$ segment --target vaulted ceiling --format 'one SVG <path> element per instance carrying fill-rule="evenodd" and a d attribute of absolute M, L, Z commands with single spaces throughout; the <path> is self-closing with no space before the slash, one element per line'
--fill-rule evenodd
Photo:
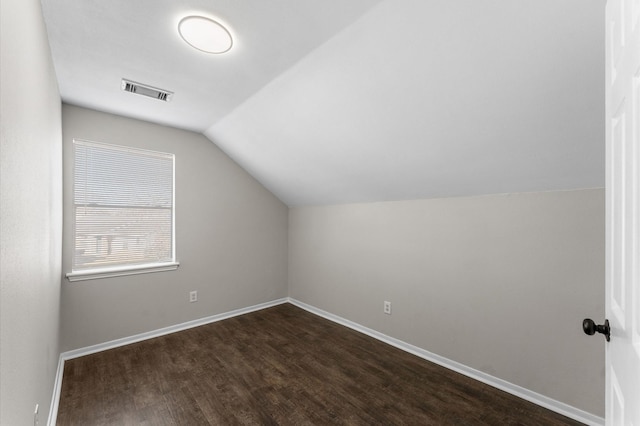
<path fill-rule="evenodd" d="M 61 94 L 65 102 L 203 133 L 288 205 L 325 204 L 599 187 L 604 186 L 604 0 L 136 0 L 41 0 Z M 229 26 L 234 38 L 234 48 L 226 54 L 212 55 L 195 50 L 179 39 L 177 21 L 189 14 L 212 16 Z M 121 91 L 122 77 L 175 92 L 167 103 Z"/>

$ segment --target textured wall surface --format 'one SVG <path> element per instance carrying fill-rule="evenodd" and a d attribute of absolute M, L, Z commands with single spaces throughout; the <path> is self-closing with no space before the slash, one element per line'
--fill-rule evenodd
<path fill-rule="evenodd" d="M 63 272 L 69 272 L 71 267 L 72 228 L 71 170 L 73 157 L 72 140 L 76 138 L 119 145 L 131 146 L 175 154 L 175 178 L 176 242 L 177 258 L 180 263 L 179 270 L 76 282 L 62 281 L 62 352 L 137 334 L 281 298 L 287 296 L 287 207 L 238 166 L 202 135 L 73 106 L 63 105 L 64 183 L 65 224 L 63 258 Z M 189 303 L 190 290 L 198 290 L 198 302 Z"/>
<path fill-rule="evenodd" d="M 39 0 L 6 1 L 1 2 L 0 117 L 0 311 L 0 425 L 34 425 L 34 408 L 38 403 L 40 424 L 46 423 L 58 361 L 60 276 L 62 236 L 62 174 L 61 105 Z"/>
<path fill-rule="evenodd" d="M 604 318 L 604 189 L 519 194 L 299 208 L 290 210 L 289 248 L 289 281 L 291 297 L 411 344 L 596 415 L 604 416 L 604 339 L 587 339 L 581 328 L 582 318 Z M 385 300 L 392 301 L 392 316 L 384 315 L 382 307 Z"/>

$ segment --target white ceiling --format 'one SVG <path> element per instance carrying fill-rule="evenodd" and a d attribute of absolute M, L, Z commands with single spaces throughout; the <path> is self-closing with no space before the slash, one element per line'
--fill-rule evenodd
<path fill-rule="evenodd" d="M 324 204 L 598 187 L 604 186 L 604 0 L 136 0 L 42 0 L 60 90 L 64 102 L 202 132 L 288 205 Z M 182 15 L 204 12 L 228 24 L 235 37 L 235 48 L 225 55 L 208 55 L 191 48 L 180 39 L 175 28 Z M 122 77 L 176 92 L 169 104 L 120 91 Z"/>

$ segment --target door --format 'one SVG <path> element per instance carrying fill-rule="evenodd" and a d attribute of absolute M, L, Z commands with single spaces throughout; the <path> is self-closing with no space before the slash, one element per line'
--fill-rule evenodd
<path fill-rule="evenodd" d="M 608 0 L 606 6 L 606 190 L 607 221 L 606 226 L 607 244 L 606 301 L 606 314 L 611 326 L 611 340 L 606 345 L 606 425 L 640 426 L 640 160 L 640 0 Z"/>

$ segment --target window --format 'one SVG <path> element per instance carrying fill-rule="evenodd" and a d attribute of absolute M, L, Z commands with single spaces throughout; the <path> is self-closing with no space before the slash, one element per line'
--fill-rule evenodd
<path fill-rule="evenodd" d="M 164 153 L 74 139 L 73 202 L 74 216 L 72 272 L 66 275 L 71 281 L 156 271 L 176 269 L 174 226 L 174 154 Z"/>

